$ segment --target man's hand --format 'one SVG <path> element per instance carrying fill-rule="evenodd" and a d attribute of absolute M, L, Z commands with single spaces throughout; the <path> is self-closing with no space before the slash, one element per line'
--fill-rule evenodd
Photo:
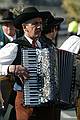
<path fill-rule="evenodd" d="M 9 72 L 14 74 L 19 77 L 22 83 L 25 81 L 23 80 L 25 80 L 29 77 L 28 70 L 24 67 L 21 65 L 10 65 L 9 68 Z"/>

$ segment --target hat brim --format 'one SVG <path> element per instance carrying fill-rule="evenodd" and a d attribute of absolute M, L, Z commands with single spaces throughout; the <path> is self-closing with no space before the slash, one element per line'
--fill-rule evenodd
<path fill-rule="evenodd" d="M 0 24 L 9 23 L 14 23 L 13 20 L 0 20 Z"/>
<path fill-rule="evenodd" d="M 45 11 L 41 13 L 44 17 L 43 18 L 45 22 L 46 19 L 50 21 L 49 25 L 50 23 L 53 24 L 58 25 L 62 23 L 64 20 L 64 18 L 60 17 L 56 17 L 53 15 L 52 15 L 50 11 Z"/>
<path fill-rule="evenodd" d="M 27 21 L 36 17 L 42 17 L 40 18 L 45 19 L 50 15 L 48 14 L 51 14 L 46 11 L 42 12 L 36 13 L 25 13 L 18 15 L 15 19 L 15 24 L 16 28 L 20 29 L 20 28 L 24 22 L 25 23 Z"/>
<path fill-rule="evenodd" d="M 60 25 L 64 20 L 64 18 L 60 17 L 54 17 L 54 25 Z"/>

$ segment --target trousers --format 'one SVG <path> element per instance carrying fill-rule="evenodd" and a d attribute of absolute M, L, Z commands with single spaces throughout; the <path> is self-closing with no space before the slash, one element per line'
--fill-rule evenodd
<path fill-rule="evenodd" d="M 15 102 L 16 117 L 16 120 L 60 120 L 60 110 L 58 106 L 52 103 L 45 103 L 42 105 L 38 107 L 31 108 L 25 107 L 23 105 L 23 92 L 19 91 L 17 91 L 17 94 Z"/>
<path fill-rule="evenodd" d="M 16 116 L 16 120 L 28 120 L 31 115 L 33 111 L 33 108 L 28 108 L 23 106 L 23 92 L 19 91 L 17 91 L 16 99 L 15 100 L 15 104 Z"/>

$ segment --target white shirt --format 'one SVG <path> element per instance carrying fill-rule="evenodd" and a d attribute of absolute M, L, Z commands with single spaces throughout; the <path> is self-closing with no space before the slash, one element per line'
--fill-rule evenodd
<path fill-rule="evenodd" d="M 71 36 L 63 43 L 59 49 L 65 50 L 71 52 L 72 52 L 76 54 L 77 54 L 80 49 L 80 37 L 79 37 L 75 35 L 74 35 L 72 36 Z"/>
<path fill-rule="evenodd" d="M 0 50 L 0 73 L 1 73 L 6 75 L 7 73 L 7 69 L 10 64 L 12 64 L 12 63 L 16 57 L 18 48 L 18 46 L 17 48 L 18 44 L 13 43 L 9 43 L 7 44 L 2 48 Z"/>

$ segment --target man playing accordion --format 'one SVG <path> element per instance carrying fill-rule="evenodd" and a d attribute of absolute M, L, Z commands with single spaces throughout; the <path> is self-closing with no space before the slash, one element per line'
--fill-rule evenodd
<path fill-rule="evenodd" d="M 17 91 L 17 94 L 15 102 L 16 115 L 16 119 L 19 120 L 54 120 L 58 120 L 57 115 L 57 106 L 55 107 L 52 105 L 56 103 L 51 103 L 49 102 L 45 103 L 38 107 L 27 107 L 23 106 L 23 91 L 22 91 L 24 80 L 29 78 L 30 76 L 28 74 L 29 71 L 26 70 L 25 67 L 21 66 L 21 48 L 41 48 L 43 47 L 40 42 L 39 39 L 40 35 L 41 37 L 42 25 L 42 21 L 45 17 L 45 19 L 50 16 L 51 16 L 51 13 L 49 12 L 40 12 L 34 7 L 27 7 L 29 8 L 25 8 L 22 13 L 18 16 L 17 17 L 15 21 L 16 25 L 22 25 L 23 30 L 24 32 L 24 36 L 14 41 L 16 43 L 10 43 L 3 47 L 0 51 L 0 64 L 2 64 L 2 69 L 4 69 L 4 67 L 6 64 L 5 73 L 7 69 L 9 74 L 10 73 L 14 74 L 15 78 L 17 78 L 17 80 L 14 85 L 14 91 Z M 53 17 L 55 22 L 57 22 L 55 18 Z"/>

